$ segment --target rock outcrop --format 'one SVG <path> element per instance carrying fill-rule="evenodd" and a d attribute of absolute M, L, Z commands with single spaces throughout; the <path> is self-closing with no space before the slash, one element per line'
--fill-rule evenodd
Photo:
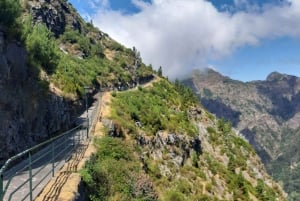
<path fill-rule="evenodd" d="M 168 152 L 167 154 L 171 161 L 178 167 L 183 166 L 191 156 L 193 152 L 200 156 L 202 151 L 201 146 L 201 140 L 197 137 L 192 138 L 185 135 L 171 134 L 166 134 L 162 132 L 158 132 L 155 136 L 150 138 L 142 135 L 138 136 L 137 142 L 140 147 L 146 148 L 147 152 L 143 153 L 148 157 L 150 156 L 156 160 L 163 160 L 163 152 Z"/>
<path fill-rule="evenodd" d="M 73 15 L 74 11 L 74 8 L 66 1 L 62 0 L 62 1 L 41 0 L 39 1 L 28 1 L 28 5 L 30 8 L 31 14 L 34 22 L 38 23 L 39 22 L 46 24 L 46 25 L 53 34 L 57 37 L 62 34 L 63 34 L 67 25 L 72 25 L 72 28 L 79 31 L 79 32 L 83 31 L 81 24 L 82 19 L 77 16 L 78 15 Z"/>
<path fill-rule="evenodd" d="M 49 92 L 48 87 L 38 76 L 31 72 L 34 70 L 27 66 L 27 54 L 25 48 L 15 41 L 9 42 L 6 41 L 4 35 L 0 31 L 0 89 L 1 93 L 0 98 L 0 162 L 17 153 L 50 137 L 51 134 L 66 128 L 70 125 L 71 119 L 71 113 L 69 103 L 61 97 Z"/>

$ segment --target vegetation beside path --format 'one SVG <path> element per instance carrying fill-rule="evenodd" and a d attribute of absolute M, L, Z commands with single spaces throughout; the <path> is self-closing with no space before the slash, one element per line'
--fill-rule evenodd
<path fill-rule="evenodd" d="M 105 135 L 107 130 L 104 126 L 101 120 L 110 118 L 111 110 L 112 92 L 103 92 L 102 97 L 101 95 L 100 110 L 98 116 L 95 122 L 94 132 L 91 133 L 91 141 L 94 142 L 80 148 L 67 164 L 63 167 L 61 171 L 56 174 L 54 178 L 50 181 L 41 193 L 36 199 L 36 201 L 51 200 L 55 201 L 58 200 L 74 200 L 78 196 L 78 192 L 81 180 L 81 174 L 84 174 L 84 171 L 80 172 L 86 165 L 87 161 L 91 159 L 91 156 L 97 153 L 99 146 L 97 145 L 101 138 Z M 149 87 L 160 79 L 157 77 L 150 82 L 149 82 L 141 87 Z M 104 140 L 107 138 L 104 136 Z"/>

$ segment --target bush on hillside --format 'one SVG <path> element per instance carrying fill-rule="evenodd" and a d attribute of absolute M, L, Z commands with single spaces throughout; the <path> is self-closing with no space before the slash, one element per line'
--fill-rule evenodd
<path fill-rule="evenodd" d="M 0 3 L 0 25 L 4 26 L 8 28 L 9 28 L 15 25 L 16 21 L 16 20 L 21 14 L 21 8 L 19 0 L 1 0 Z"/>
<path fill-rule="evenodd" d="M 72 27 L 67 26 L 65 32 L 60 36 L 60 40 L 65 43 L 76 44 L 78 44 L 78 50 L 82 51 L 84 53 L 85 57 L 89 57 L 96 56 L 103 58 L 104 57 L 102 45 L 96 43 L 88 37 L 84 35 L 78 31 L 71 28 Z"/>
<path fill-rule="evenodd" d="M 95 141 L 95 143 L 98 149 L 97 153 L 86 166 L 86 168 L 81 172 L 86 189 L 90 200 L 96 201 L 112 199 L 113 200 L 128 201 L 126 200 L 157 201 L 157 196 L 152 183 L 147 176 L 143 175 L 137 158 L 134 156 L 132 146 L 120 139 L 108 137 L 104 137 Z"/>
<path fill-rule="evenodd" d="M 41 24 L 36 24 L 35 26 L 34 24 L 32 31 L 27 35 L 26 42 L 26 46 L 27 50 L 30 55 L 31 62 L 32 62 L 39 65 L 45 70 L 49 73 L 53 73 L 54 70 L 59 60 L 58 49 L 54 39 L 52 38 L 52 34 L 45 25 Z"/>
<path fill-rule="evenodd" d="M 174 133 L 187 134 L 194 137 L 198 132 L 197 127 L 189 120 L 188 113 L 188 108 L 189 110 L 191 100 L 179 95 L 181 93 L 171 84 L 165 80 L 154 84 L 153 88 L 139 90 L 132 92 L 126 92 L 117 94 L 113 104 L 115 109 L 114 114 L 113 114 L 122 126 L 127 127 L 134 127 L 136 121 L 139 121 L 147 134 L 154 135 L 161 130 L 166 130 Z"/>

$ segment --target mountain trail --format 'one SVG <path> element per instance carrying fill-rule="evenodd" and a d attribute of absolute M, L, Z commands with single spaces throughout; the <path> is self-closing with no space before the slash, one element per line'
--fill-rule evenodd
<path fill-rule="evenodd" d="M 99 113 L 92 124 L 90 134 L 91 134 L 89 142 L 87 142 L 81 145 L 80 146 L 73 155 L 72 157 L 55 176 L 45 187 L 38 197 L 34 200 L 39 201 L 60 201 L 75 200 L 79 196 L 78 191 L 81 181 L 79 170 L 83 168 L 86 162 L 91 156 L 92 154 L 96 153 L 96 149 L 92 142 L 94 138 L 98 137 L 102 137 L 104 134 L 103 129 L 103 125 L 101 121 L 102 118 L 107 116 L 110 112 L 109 106 L 111 99 L 111 92 L 104 92 L 101 99 L 100 103 L 100 108 Z"/>
<path fill-rule="evenodd" d="M 38 197 L 34 201 L 64 201 L 75 200 L 80 196 L 78 192 L 80 188 L 81 182 L 81 177 L 79 171 L 84 168 L 86 161 L 97 151 L 93 143 L 90 143 L 96 138 L 103 137 L 105 134 L 104 130 L 104 126 L 101 119 L 109 119 L 111 111 L 110 105 L 112 98 L 112 92 L 103 92 L 100 103 L 100 108 L 99 113 L 92 124 L 91 128 L 90 137 L 90 141 L 80 146 L 73 155 L 72 157 L 45 187 Z M 152 87 L 153 83 L 157 82 L 162 79 L 156 76 L 153 80 L 145 84 L 141 85 L 144 88 Z M 136 88 L 131 90 L 136 90 Z"/>

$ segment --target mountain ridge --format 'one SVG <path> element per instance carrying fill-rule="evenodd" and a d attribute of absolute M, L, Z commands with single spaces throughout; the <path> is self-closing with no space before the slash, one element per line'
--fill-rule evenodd
<path fill-rule="evenodd" d="M 284 161 L 289 161 L 291 157 L 289 146 L 292 147 L 298 142 L 297 138 L 300 125 L 299 121 L 300 111 L 299 101 L 300 93 L 300 78 L 290 75 L 273 72 L 269 74 L 265 80 L 245 82 L 237 81 L 221 75 L 221 74 L 210 69 L 207 73 L 198 71 L 193 73 L 193 76 L 189 79 L 183 81 L 195 90 L 202 104 L 210 111 L 215 114 L 220 118 L 223 117 L 231 121 L 236 128 L 242 133 L 255 148 L 265 164 L 270 174 L 274 173 L 276 180 L 284 180 L 285 186 L 292 185 L 298 186 L 297 182 L 291 181 L 287 181 L 287 177 L 280 173 L 279 168 L 273 168 L 284 157 Z M 298 173 L 298 166 L 294 168 L 295 178 Z M 285 164 L 279 166 L 289 168 L 289 166 Z M 295 160 L 298 161 L 299 156 L 295 156 Z M 272 172 L 272 168 L 277 171 Z"/>
<path fill-rule="evenodd" d="M 143 63 L 136 48 L 129 49 L 118 43 L 89 23 L 85 23 L 66 0 L 24 0 L 21 7 L 22 14 L 14 16 L 17 26 L 8 25 L 4 27 L 1 42 L 3 51 L 0 55 L 0 70 L 5 70 L 1 76 L 11 73 L 15 76 L 8 76 L 0 84 L 0 89 L 6 89 L 6 95 L 0 97 L 0 115 L 7 114 L 6 118 L 0 118 L 0 133 L 1 153 L 5 153 L 6 149 L 11 148 L 10 153 L 17 153 L 19 150 L 55 135 L 54 131 L 59 132 L 63 126 L 73 126 L 70 122 L 72 115 L 76 115 L 76 111 L 84 109 L 85 86 L 90 86 L 93 92 L 104 90 L 111 91 L 112 101 L 111 114 L 104 121 L 109 122 L 103 132 L 107 135 L 94 141 L 98 151 L 91 158 L 81 173 L 87 195 L 90 200 L 163 200 L 167 201 L 204 200 L 285 200 L 286 196 L 280 185 L 274 182 L 263 166 L 253 149 L 232 127 L 231 123 L 217 118 L 201 106 L 192 91 L 178 82 L 172 83 L 148 66 Z M 18 53 L 16 45 L 24 51 L 21 65 L 6 52 Z M 161 76 L 161 79 L 148 88 L 144 88 L 138 84 L 151 80 L 154 76 Z M 4 0 L 5 4 L 0 9 L 16 6 L 16 0 Z M 9 156 L 1 154 L 1 159 Z M 28 85 L 33 87 L 23 90 Z M 133 87 L 136 90 L 125 90 Z M 48 107 L 42 107 L 46 102 Z"/>

